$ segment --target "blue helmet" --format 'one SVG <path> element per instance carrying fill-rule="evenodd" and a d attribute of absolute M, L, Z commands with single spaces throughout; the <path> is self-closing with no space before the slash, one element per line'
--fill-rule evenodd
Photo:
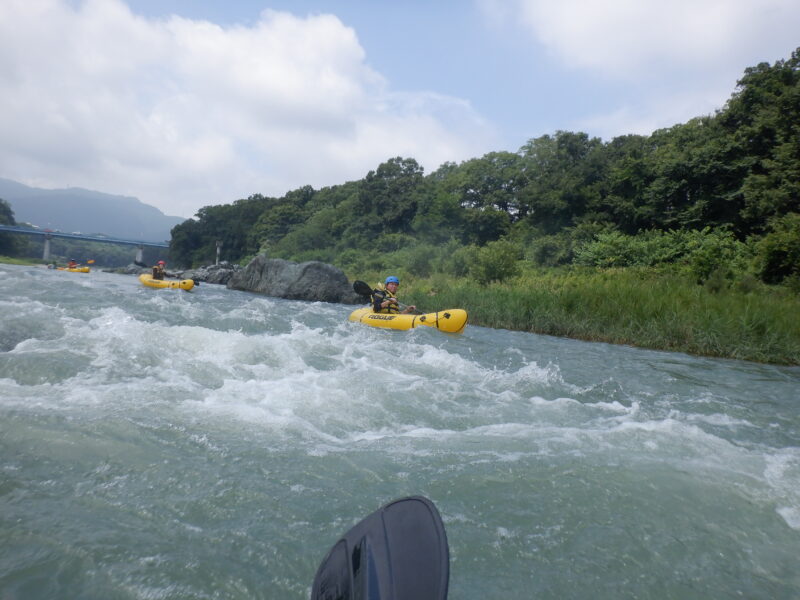
<path fill-rule="evenodd" d="M 397 276 L 390 276 L 386 278 L 385 283 L 385 284 L 394 283 L 399 285 L 400 282 Z"/>

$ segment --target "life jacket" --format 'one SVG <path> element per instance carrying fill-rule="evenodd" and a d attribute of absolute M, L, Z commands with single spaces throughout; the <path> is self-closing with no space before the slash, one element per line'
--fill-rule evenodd
<path fill-rule="evenodd" d="M 380 304 L 387 299 L 393 298 L 397 300 L 397 296 L 393 294 L 382 284 L 380 284 L 372 291 L 373 312 L 387 314 L 399 314 L 399 307 L 397 303 L 390 303 L 387 308 L 380 307 Z"/>
<path fill-rule="evenodd" d="M 163 280 L 164 278 L 165 272 L 163 268 L 159 265 L 154 265 L 153 270 L 152 278 L 156 280 Z"/>

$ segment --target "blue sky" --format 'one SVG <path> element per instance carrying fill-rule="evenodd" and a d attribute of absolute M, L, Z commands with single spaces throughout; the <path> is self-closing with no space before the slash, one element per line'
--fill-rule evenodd
<path fill-rule="evenodd" d="M 265 7 L 302 16 L 327 13 L 334 14 L 347 26 L 354 29 L 365 52 L 365 62 L 388 78 L 392 87 L 397 90 L 416 91 L 429 90 L 469 101 L 477 112 L 495 120 L 505 148 L 516 150 L 532 136 L 528 132 L 546 132 L 554 120 L 588 103 L 585 98 L 591 91 L 591 85 L 584 85 L 581 77 L 564 75 L 560 66 L 549 60 L 541 60 L 541 49 L 532 49 L 530 37 L 522 28 L 491 26 L 483 12 L 468 1 L 439 0 L 385 1 L 354 0 L 346 1 L 294 0 L 270 2 L 247 0 L 231 3 L 183 0 L 132 0 L 129 5 L 149 16 L 158 17 L 175 13 L 230 26 L 241 24 L 252 26 Z"/>
<path fill-rule="evenodd" d="M 800 3 L 795 0 L 539 0 L 339 1 L 307 0 L 2 0 L 0 8 L 0 176 L 48 189 L 74 186 L 133 196 L 170 214 L 189 217 L 204 205 L 228 203 L 255 193 L 278 196 L 307 183 L 317 188 L 357 179 L 392 156 L 414 157 L 430 172 L 446 161 L 460 162 L 495 150 L 517 151 L 527 140 L 560 130 L 583 131 L 606 140 L 628 133 L 645 134 L 722 108 L 746 67 L 787 58 L 800 43 Z"/>

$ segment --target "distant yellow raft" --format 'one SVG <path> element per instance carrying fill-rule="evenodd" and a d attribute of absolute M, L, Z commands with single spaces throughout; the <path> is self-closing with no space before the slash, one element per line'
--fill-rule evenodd
<path fill-rule="evenodd" d="M 88 273 L 90 272 L 90 267 L 86 266 L 81 267 L 72 268 L 64 267 L 56 267 L 57 270 L 60 270 L 73 272 Z"/>
<path fill-rule="evenodd" d="M 178 280 L 159 280 L 153 279 L 152 274 L 140 274 L 139 278 L 140 282 L 146 286 L 156 288 L 179 288 L 188 291 L 194 287 L 194 282 L 192 279 Z"/>
<path fill-rule="evenodd" d="M 357 309 L 350 314 L 349 320 L 363 323 L 370 326 L 400 330 L 406 330 L 420 326 L 427 326 L 451 333 L 460 333 L 467 324 L 467 312 L 462 309 L 452 309 L 419 315 L 407 314 L 386 314 L 373 312 L 371 307 Z"/>

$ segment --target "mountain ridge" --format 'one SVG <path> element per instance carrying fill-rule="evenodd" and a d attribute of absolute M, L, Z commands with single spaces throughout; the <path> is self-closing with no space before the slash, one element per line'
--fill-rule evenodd
<path fill-rule="evenodd" d="M 0 197 L 11 206 L 16 221 L 30 223 L 41 227 L 71 232 L 100 233 L 119 238 L 158 242 L 169 241 L 171 228 L 187 219 L 181 217 L 166 215 L 157 208 L 142 202 L 137 198 L 74 187 L 59 189 L 48 189 L 32 187 L 9 179 L 0 178 Z"/>

